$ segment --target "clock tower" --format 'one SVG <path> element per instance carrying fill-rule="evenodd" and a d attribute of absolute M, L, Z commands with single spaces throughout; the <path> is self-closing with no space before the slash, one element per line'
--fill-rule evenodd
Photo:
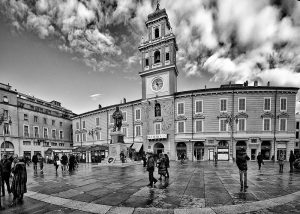
<path fill-rule="evenodd" d="M 178 71 L 176 65 L 176 52 L 178 49 L 175 36 L 172 31 L 169 21 L 168 16 L 165 9 L 160 9 L 158 2 L 156 10 L 152 13 L 148 15 L 148 19 L 145 23 L 147 28 L 147 35 L 143 38 L 139 47 L 142 57 L 142 69 L 139 73 L 142 79 L 142 99 L 145 99 L 162 96 L 173 95 L 177 90 L 177 81 Z"/>

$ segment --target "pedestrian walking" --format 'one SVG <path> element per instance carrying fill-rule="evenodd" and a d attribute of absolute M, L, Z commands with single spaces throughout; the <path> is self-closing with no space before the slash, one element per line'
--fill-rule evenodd
<path fill-rule="evenodd" d="M 1 178 L 2 182 L 2 196 L 5 196 L 5 183 L 6 185 L 8 194 L 10 194 L 11 193 L 10 182 L 9 183 L 11 172 L 11 167 L 12 163 L 11 162 L 8 158 L 6 154 L 4 154 L 2 160 L 1 159 L 2 170 L 2 174 Z"/>
<path fill-rule="evenodd" d="M 264 164 L 263 159 L 263 158 L 260 152 L 259 151 L 257 158 L 257 159 L 259 170 L 261 169 L 261 164 Z"/>
<path fill-rule="evenodd" d="M 32 158 L 33 167 L 35 175 L 37 172 L 37 164 L 39 160 L 38 159 L 37 155 L 35 153 Z"/>
<path fill-rule="evenodd" d="M 214 159 L 215 163 L 214 161 L 216 167 L 217 165 L 218 159 L 217 152 L 215 152 L 214 155 Z"/>
<path fill-rule="evenodd" d="M 293 172 L 293 169 L 294 163 L 296 159 L 294 154 L 292 150 L 290 152 L 289 162 L 290 164 L 290 172 Z"/>
<path fill-rule="evenodd" d="M 247 187 L 248 189 L 247 180 L 247 161 L 250 160 L 250 159 L 246 153 L 246 151 L 243 147 L 237 154 L 236 159 L 236 163 L 239 169 L 240 179 L 241 191 L 246 191 Z"/>
<path fill-rule="evenodd" d="M 22 202 L 24 193 L 28 192 L 27 191 L 27 185 L 26 187 L 27 179 L 27 174 L 25 162 L 23 157 L 18 157 L 16 154 L 13 162 L 13 166 L 12 169 L 13 177 L 11 189 L 13 194 L 13 201 L 11 205 L 11 206 L 15 206 L 16 205 L 16 201 L 19 200 L 21 202 Z"/>
<path fill-rule="evenodd" d="M 56 154 L 55 153 L 53 160 L 54 160 L 54 164 L 56 172 L 57 174 L 57 170 L 60 164 L 61 164 L 59 158 L 60 157 Z"/>
<path fill-rule="evenodd" d="M 152 187 L 153 187 L 153 186 L 157 181 L 157 180 L 153 175 L 155 167 L 155 163 L 154 158 L 152 153 L 148 153 L 147 168 L 147 170 L 149 174 L 149 184 L 146 186 Z"/>
<path fill-rule="evenodd" d="M 283 152 L 281 152 L 278 158 L 279 168 L 279 172 L 282 173 L 283 173 L 284 160 L 284 156 Z"/>
<path fill-rule="evenodd" d="M 160 152 L 159 157 L 157 164 L 158 169 L 158 173 L 160 176 L 159 180 L 161 181 L 162 180 L 162 176 L 163 176 L 165 181 L 166 181 L 166 170 L 167 172 L 166 163 L 165 156 L 161 153 Z"/>
<path fill-rule="evenodd" d="M 38 161 L 40 166 L 40 170 L 42 174 L 43 173 L 44 161 L 44 159 L 42 155 L 40 153 L 38 156 Z"/>
<path fill-rule="evenodd" d="M 168 179 L 169 177 L 169 173 L 168 168 L 170 168 L 170 163 L 169 158 L 167 154 L 164 154 L 166 162 L 166 175 Z"/>
<path fill-rule="evenodd" d="M 69 172 L 70 172 L 74 171 L 75 167 L 75 164 L 76 160 L 74 155 L 72 153 L 69 158 Z"/>
<path fill-rule="evenodd" d="M 62 171 L 66 171 L 68 162 L 68 158 L 66 154 L 64 153 L 61 158 L 61 165 Z"/>
<path fill-rule="evenodd" d="M 181 162 L 182 165 L 184 162 L 185 156 L 186 155 L 182 152 L 180 156 Z"/>

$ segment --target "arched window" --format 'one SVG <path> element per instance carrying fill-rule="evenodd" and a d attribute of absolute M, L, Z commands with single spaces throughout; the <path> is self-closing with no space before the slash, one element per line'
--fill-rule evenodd
<path fill-rule="evenodd" d="M 160 117 L 161 115 L 161 107 L 159 103 L 156 103 L 155 106 L 155 117 Z"/>
<path fill-rule="evenodd" d="M 160 61 L 160 50 L 159 52 L 158 50 L 154 52 L 154 63 L 159 63 Z"/>
<path fill-rule="evenodd" d="M 159 36 L 159 28 L 157 28 L 159 27 L 155 28 L 154 32 L 155 36 L 155 38 L 158 38 Z"/>

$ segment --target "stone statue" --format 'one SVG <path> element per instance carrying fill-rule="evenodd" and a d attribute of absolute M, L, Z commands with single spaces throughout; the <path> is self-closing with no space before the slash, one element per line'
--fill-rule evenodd
<path fill-rule="evenodd" d="M 122 112 L 120 111 L 118 106 L 117 106 L 115 111 L 112 116 L 114 120 L 114 123 L 113 132 L 117 131 L 116 130 L 116 128 L 118 132 L 119 130 L 120 132 L 122 124 L 123 116 Z"/>

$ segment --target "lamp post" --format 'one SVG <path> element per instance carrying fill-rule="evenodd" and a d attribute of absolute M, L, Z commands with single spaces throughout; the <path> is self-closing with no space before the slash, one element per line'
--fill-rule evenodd
<path fill-rule="evenodd" d="M 231 131 L 231 144 L 230 148 L 231 146 L 230 151 L 231 158 L 233 161 L 233 139 L 234 125 L 234 121 L 235 121 L 237 125 L 238 121 L 238 118 L 234 116 L 234 115 L 232 112 L 231 114 L 227 116 L 226 121 L 227 124 L 229 124 Z"/>
<path fill-rule="evenodd" d="M 3 137 L 4 143 L 3 141 L 4 149 L 4 153 L 6 153 L 6 134 L 9 134 L 9 127 L 12 123 L 11 118 L 12 117 L 8 116 L 8 112 L 6 115 L 4 108 L 3 111 L 3 112 L 4 113 L 0 114 L 0 124 L 1 126 L 3 122 L 4 124 L 3 125 Z M 2 154 L 1 144 L 0 147 L 0 154 Z M 5 126 L 5 124 L 8 124 L 8 127 Z M 7 123 L 4 123 L 5 122 L 7 121 Z"/>

